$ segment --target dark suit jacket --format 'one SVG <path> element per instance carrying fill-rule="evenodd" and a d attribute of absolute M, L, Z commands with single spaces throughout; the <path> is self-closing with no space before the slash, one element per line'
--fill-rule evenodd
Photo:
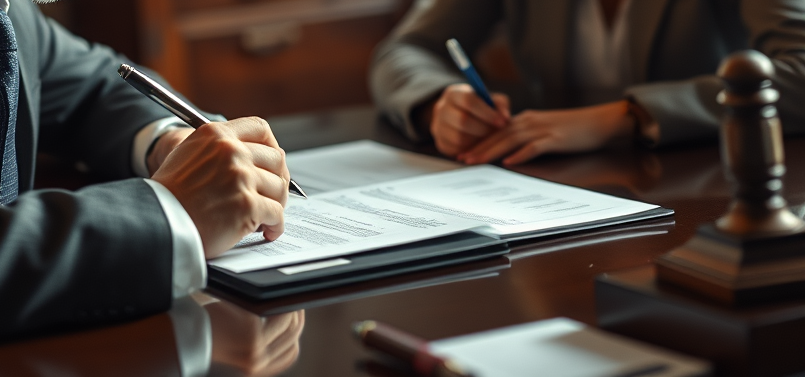
<path fill-rule="evenodd" d="M 631 32 L 628 37 L 629 61 L 632 70 L 631 85 L 624 94 L 635 98 L 660 123 L 660 143 L 670 143 L 716 137 L 722 109 L 714 99 L 723 86 L 715 74 L 721 59 L 733 51 L 749 48 L 756 49 L 771 57 L 776 69 L 774 85 L 782 94 L 778 105 L 785 130 L 790 133 L 805 133 L 805 41 L 805 2 L 797 0 L 632 0 L 631 11 L 625 20 Z M 570 44 L 573 30 L 574 0 L 438 0 L 425 2 L 411 12 L 397 30 L 376 50 L 371 73 L 372 90 L 377 104 L 412 137 L 417 137 L 410 121 L 411 109 L 437 95 L 448 85 L 465 81 L 455 68 L 443 44 L 450 38 L 457 38 L 471 56 L 487 38 L 496 25 L 503 20 L 513 55 L 531 98 L 528 107 L 548 109 L 574 106 L 573 85 L 569 74 Z"/>
<path fill-rule="evenodd" d="M 141 317 L 169 309 L 172 297 L 172 243 L 168 222 L 152 190 L 142 179 L 129 179 L 90 187 L 74 192 L 58 190 L 31 190 L 37 152 L 46 152 L 86 164 L 92 171 L 113 178 L 132 178 L 130 158 L 133 136 L 145 125 L 170 114 L 134 90 L 117 75 L 117 68 L 124 59 L 105 47 L 87 43 L 43 17 L 29 0 L 14 0 L 9 11 L 18 41 L 21 83 L 16 140 L 21 196 L 7 207 L 0 206 L 0 341 L 60 329 L 74 328 Z"/>

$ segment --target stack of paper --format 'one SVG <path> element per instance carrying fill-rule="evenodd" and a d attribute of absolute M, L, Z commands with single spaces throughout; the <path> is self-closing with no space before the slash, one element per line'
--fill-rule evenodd
<path fill-rule="evenodd" d="M 322 190 L 380 179 L 404 178 L 319 193 L 307 199 L 292 198 L 287 205 L 285 233 L 274 242 L 265 242 L 259 233 L 248 236 L 234 248 L 210 264 L 235 272 L 243 272 L 323 259 L 419 241 L 470 230 L 507 239 L 517 239 L 577 230 L 666 215 L 673 212 L 653 205 L 606 195 L 533 178 L 488 165 L 453 169 L 454 163 L 364 142 L 358 145 L 350 144 L 322 151 L 307 151 L 305 156 L 297 160 L 292 153 L 288 155 L 289 167 L 300 184 L 317 186 Z M 368 168 L 367 163 L 382 162 L 382 167 Z"/>

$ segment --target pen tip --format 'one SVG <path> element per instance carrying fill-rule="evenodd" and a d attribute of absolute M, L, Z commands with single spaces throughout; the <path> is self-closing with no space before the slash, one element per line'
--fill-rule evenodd
<path fill-rule="evenodd" d="M 307 194 L 303 191 L 301 187 L 292 179 L 289 182 L 289 192 L 306 199 L 308 198 Z"/>

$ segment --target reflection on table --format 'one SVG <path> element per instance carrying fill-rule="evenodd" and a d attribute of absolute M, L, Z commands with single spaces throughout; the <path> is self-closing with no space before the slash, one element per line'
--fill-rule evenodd
<path fill-rule="evenodd" d="M 0 347 L 0 376 L 265 376 L 275 376 L 289 368 L 297 359 L 299 352 L 299 340 L 304 326 L 305 316 L 302 310 L 264 317 L 260 317 L 233 304 L 200 294 L 175 302 L 170 312 L 133 323 L 85 332 L 32 340 Z"/>

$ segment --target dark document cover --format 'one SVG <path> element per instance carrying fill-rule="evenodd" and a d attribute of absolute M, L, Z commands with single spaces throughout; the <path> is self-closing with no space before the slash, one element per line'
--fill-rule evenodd
<path fill-rule="evenodd" d="M 303 272 L 285 273 L 287 267 L 274 268 L 241 273 L 236 273 L 210 265 L 208 271 L 209 284 L 212 288 L 222 290 L 253 299 L 269 299 L 391 276 L 500 256 L 510 252 L 506 241 L 471 232 L 464 232 L 433 239 L 362 253 L 343 256 L 336 259 L 349 261 L 347 263 Z"/>

